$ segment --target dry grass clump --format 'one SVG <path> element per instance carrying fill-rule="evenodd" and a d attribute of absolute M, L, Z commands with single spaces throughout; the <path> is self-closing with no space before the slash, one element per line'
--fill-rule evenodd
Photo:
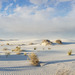
<path fill-rule="evenodd" d="M 72 54 L 72 50 L 69 50 L 68 53 L 68 55 L 71 55 Z"/>
<path fill-rule="evenodd" d="M 22 48 L 17 46 L 16 48 L 11 51 L 14 52 L 12 51 L 16 52 L 21 52 L 22 50 L 20 49 Z"/>
<path fill-rule="evenodd" d="M 24 55 L 26 56 L 27 54 L 25 51 Z"/>
<path fill-rule="evenodd" d="M 8 45 L 9 45 L 9 43 L 5 44 Z"/>
<path fill-rule="evenodd" d="M 57 71 L 55 75 L 70 75 L 70 71 L 65 69 L 61 69 Z"/>
<path fill-rule="evenodd" d="M 29 43 L 29 45 L 34 45 L 34 43 Z"/>
<path fill-rule="evenodd" d="M 51 48 L 48 48 L 49 51 Z"/>
<path fill-rule="evenodd" d="M 19 55 L 22 53 L 18 52 L 15 54 Z"/>
<path fill-rule="evenodd" d="M 28 56 L 30 59 L 32 65 L 37 66 L 39 65 L 39 60 L 36 54 L 34 53 L 29 54 Z"/>
<path fill-rule="evenodd" d="M 34 47 L 34 51 L 35 50 L 38 48 Z"/>
<path fill-rule="evenodd" d="M 10 52 L 5 52 L 6 57 L 8 57 L 10 54 Z"/>
<path fill-rule="evenodd" d="M 51 45 L 53 43 L 49 40 L 44 40 L 42 41 L 42 45 L 48 46 L 46 45 Z"/>
<path fill-rule="evenodd" d="M 7 48 L 3 48 L 3 51 L 7 51 L 9 49 Z"/>
<path fill-rule="evenodd" d="M 63 41 L 59 40 L 54 41 L 59 44 L 62 44 L 62 42 Z"/>

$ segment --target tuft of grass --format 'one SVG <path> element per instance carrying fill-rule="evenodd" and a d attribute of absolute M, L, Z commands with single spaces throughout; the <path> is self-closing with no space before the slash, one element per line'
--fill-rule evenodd
<path fill-rule="evenodd" d="M 24 55 L 26 56 L 27 54 L 25 51 Z"/>
<path fill-rule="evenodd" d="M 5 44 L 8 45 L 9 45 L 9 43 Z"/>
<path fill-rule="evenodd" d="M 38 48 L 34 47 L 34 51 L 35 50 Z"/>
<path fill-rule="evenodd" d="M 22 48 L 17 46 L 16 48 L 11 51 L 14 52 L 21 52 L 22 50 L 20 49 Z"/>
<path fill-rule="evenodd" d="M 34 53 L 32 53 L 29 55 L 28 56 L 30 59 L 31 64 L 35 66 L 38 66 L 39 64 L 39 60 L 36 54 Z"/>
<path fill-rule="evenodd" d="M 68 55 L 71 55 L 72 54 L 72 50 L 69 50 L 68 53 Z"/>
<path fill-rule="evenodd" d="M 49 51 L 51 48 L 48 48 Z"/>
<path fill-rule="evenodd" d="M 10 55 L 10 52 L 5 52 L 6 58 Z"/>
<path fill-rule="evenodd" d="M 18 52 L 15 54 L 19 55 L 22 53 Z"/>
<path fill-rule="evenodd" d="M 9 49 L 7 48 L 3 48 L 3 51 L 7 51 Z"/>

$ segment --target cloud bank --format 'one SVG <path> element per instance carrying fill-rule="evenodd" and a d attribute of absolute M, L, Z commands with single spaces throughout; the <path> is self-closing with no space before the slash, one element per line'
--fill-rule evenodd
<path fill-rule="evenodd" d="M 21 7 L 22 6 L 16 6 L 16 8 L 12 11 L 15 13 L 4 16 L 2 16 L 3 14 L 0 16 L 0 29 L 1 29 L 0 31 L 5 35 L 8 37 L 8 36 L 11 37 L 28 37 L 26 36 L 30 37 L 45 38 L 43 37 L 50 38 L 57 37 L 57 38 L 61 37 L 65 38 L 66 37 L 72 38 L 71 36 L 75 37 L 74 35 L 75 29 L 75 7 L 73 4 L 72 7 L 71 11 L 68 12 L 67 15 L 63 16 L 59 15 L 57 17 L 58 10 L 55 9 L 57 8 L 51 7 L 47 7 L 43 9 L 39 9 L 39 6 L 37 5 L 33 5 L 29 6 L 25 6 Z M 47 2 L 49 0 L 31 0 L 29 1 L 35 4 L 43 4 Z M 9 6 L 13 6 L 12 5 L 11 3 L 5 10 L 7 10 Z M 69 0 L 63 0 L 66 1 L 71 1 Z M 62 0 L 57 0 L 60 1 L 62 2 Z M 3 35 L 2 37 L 4 37 Z"/>

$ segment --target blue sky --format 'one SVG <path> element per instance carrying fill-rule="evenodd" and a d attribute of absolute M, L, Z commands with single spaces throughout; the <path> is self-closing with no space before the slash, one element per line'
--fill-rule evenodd
<path fill-rule="evenodd" d="M 74 0 L 0 0 L 0 37 L 3 38 L 54 38 L 52 37 L 61 38 L 75 38 L 74 34 L 75 30 L 75 2 Z"/>

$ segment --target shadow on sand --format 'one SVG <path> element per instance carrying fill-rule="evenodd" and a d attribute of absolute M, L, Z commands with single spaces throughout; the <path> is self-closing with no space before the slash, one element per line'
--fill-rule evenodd
<path fill-rule="evenodd" d="M 0 57 L 0 61 L 18 61 L 23 60 L 27 60 L 28 56 L 20 55 L 8 55 L 8 57 L 5 56 L 7 55 L 1 55 Z"/>
<path fill-rule="evenodd" d="M 43 67 L 44 66 L 50 64 L 62 63 L 66 62 L 70 62 L 75 61 L 75 59 L 71 59 L 67 60 L 61 60 L 51 61 L 41 62 L 39 63 L 44 63 Z"/>

